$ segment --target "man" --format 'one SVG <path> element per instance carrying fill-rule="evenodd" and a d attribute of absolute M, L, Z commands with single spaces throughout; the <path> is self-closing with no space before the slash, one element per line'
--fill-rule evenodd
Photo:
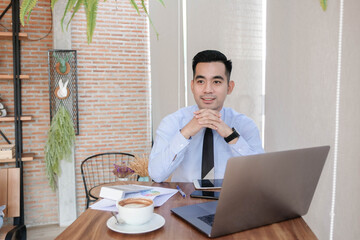
<path fill-rule="evenodd" d="M 223 178 L 227 161 L 230 157 L 264 153 L 258 129 L 254 122 L 244 115 L 236 112 L 230 108 L 223 107 L 226 96 L 233 91 L 235 84 L 230 78 L 233 63 L 221 52 L 213 50 L 207 50 L 199 53 L 193 58 L 193 79 L 191 83 L 191 88 L 196 104 L 192 106 L 180 109 L 176 112 L 165 117 L 159 125 L 154 145 L 150 155 L 149 168 L 150 177 L 157 182 L 165 181 L 172 173 L 172 181 L 181 182 L 190 182 L 195 179 L 206 178 Z M 210 151 L 207 145 L 213 145 Z M 211 166 L 207 165 L 211 157 Z M 203 141 L 208 141 L 204 145 Z"/>

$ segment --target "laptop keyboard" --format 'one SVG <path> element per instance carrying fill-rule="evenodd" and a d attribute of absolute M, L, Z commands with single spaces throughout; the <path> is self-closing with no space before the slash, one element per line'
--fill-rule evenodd
<path fill-rule="evenodd" d="M 207 224 L 211 226 L 213 225 L 213 221 L 214 221 L 215 214 L 209 214 L 211 215 L 207 215 L 199 217 L 197 218 L 199 219 Z"/>

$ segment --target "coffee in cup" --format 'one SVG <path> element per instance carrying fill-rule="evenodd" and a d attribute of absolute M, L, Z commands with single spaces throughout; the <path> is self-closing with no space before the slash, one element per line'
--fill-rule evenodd
<path fill-rule="evenodd" d="M 141 225 L 149 221 L 153 216 L 154 205 L 152 200 L 151 199 L 141 198 L 127 198 L 129 199 L 120 200 L 116 202 L 116 205 L 118 209 L 118 217 L 123 220 L 126 224 L 133 225 Z"/>

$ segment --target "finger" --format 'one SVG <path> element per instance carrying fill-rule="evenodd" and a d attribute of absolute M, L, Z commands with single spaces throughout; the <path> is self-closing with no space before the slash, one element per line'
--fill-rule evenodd
<path fill-rule="evenodd" d="M 207 119 L 201 119 L 203 120 L 199 120 L 198 123 L 198 124 L 202 126 L 203 125 L 214 125 L 218 126 L 219 124 L 219 122 Z"/>
<path fill-rule="evenodd" d="M 209 120 L 210 121 L 214 121 L 219 123 L 221 122 L 221 118 L 217 117 L 219 116 L 211 115 L 201 115 L 194 117 L 199 121 L 205 121 Z"/>
<path fill-rule="evenodd" d="M 205 112 L 207 113 L 203 113 L 193 116 L 197 119 L 211 119 L 215 120 L 220 121 L 221 117 L 220 119 L 220 116 L 209 112 Z"/>
<path fill-rule="evenodd" d="M 207 109 L 201 109 L 199 112 L 199 114 L 206 114 L 213 115 L 219 117 L 221 116 L 220 112 L 216 111 L 217 110 Z"/>
<path fill-rule="evenodd" d="M 195 115 L 211 114 L 219 117 L 221 117 L 221 116 L 220 112 L 219 112 L 215 110 L 209 109 L 201 109 L 199 110 L 194 112 L 194 116 Z"/>
<path fill-rule="evenodd" d="M 205 128 L 209 128 L 214 130 L 218 130 L 218 127 L 216 125 L 212 124 L 200 124 L 201 127 Z"/>
<path fill-rule="evenodd" d="M 209 124 L 217 126 L 220 124 L 220 121 L 217 119 L 201 118 L 202 119 L 198 119 L 198 124 L 201 125 L 207 125 Z"/>

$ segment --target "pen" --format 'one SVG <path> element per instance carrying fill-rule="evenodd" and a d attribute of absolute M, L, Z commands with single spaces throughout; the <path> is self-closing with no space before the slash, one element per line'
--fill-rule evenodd
<path fill-rule="evenodd" d="M 186 196 L 186 195 L 181 189 L 178 185 L 176 187 L 183 198 L 187 197 Z"/>

